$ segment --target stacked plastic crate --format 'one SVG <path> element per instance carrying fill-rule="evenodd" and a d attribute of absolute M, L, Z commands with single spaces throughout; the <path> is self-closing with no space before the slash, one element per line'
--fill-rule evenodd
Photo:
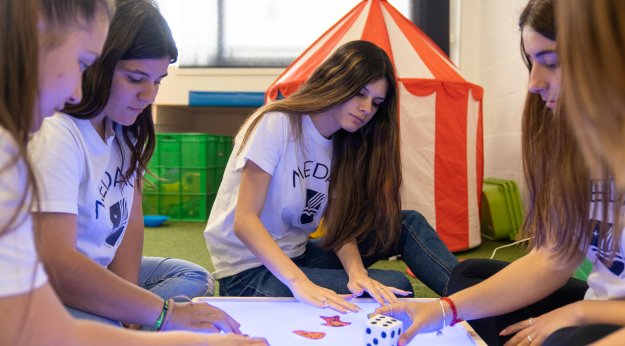
<path fill-rule="evenodd" d="M 164 215 L 169 216 L 171 220 L 184 221 L 206 221 L 222 179 L 224 170 L 232 149 L 232 137 L 205 134 L 185 133 L 158 133 L 155 151 L 148 167 L 156 177 L 146 174 L 147 183 L 143 186 L 143 209 L 144 215 Z"/>
<path fill-rule="evenodd" d="M 483 182 L 481 209 L 480 213 L 481 229 L 482 236 L 492 240 L 514 240 L 518 231 L 524 221 L 524 214 L 518 189 L 515 181 L 493 178 L 485 178 Z"/>

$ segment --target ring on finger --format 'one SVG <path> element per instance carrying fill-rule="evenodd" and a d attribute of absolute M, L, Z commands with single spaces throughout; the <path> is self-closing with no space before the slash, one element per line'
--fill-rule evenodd
<path fill-rule="evenodd" d="M 527 338 L 530 344 L 532 343 L 532 339 L 530 335 L 528 335 Z"/>
<path fill-rule="evenodd" d="M 328 305 L 326 303 L 328 299 L 327 297 L 326 297 L 324 297 L 321 302 L 321 303 L 324 307 Z"/>
<path fill-rule="evenodd" d="M 533 326 L 533 319 L 531 316 L 529 319 L 530 326 Z"/>

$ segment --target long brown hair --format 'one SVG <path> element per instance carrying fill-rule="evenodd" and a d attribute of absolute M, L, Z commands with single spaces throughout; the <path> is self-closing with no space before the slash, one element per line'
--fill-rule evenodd
<path fill-rule="evenodd" d="M 533 237 L 530 243 L 532 247 L 548 247 L 562 259 L 569 259 L 576 255 L 579 249 L 587 248 L 591 239 L 588 237 L 589 223 L 589 209 L 591 194 L 591 181 L 583 162 L 579 160 L 577 143 L 565 121 L 561 104 L 556 112 L 549 109 L 539 95 L 528 92 L 522 118 L 522 143 L 524 171 L 529 193 L 530 202 L 526 219 L 523 226 L 524 233 Z M 555 41 L 556 33 L 553 0 L 530 0 L 519 18 L 519 26 L 521 30 L 528 26 L 546 38 Z M 526 54 L 521 39 L 521 49 L 524 60 L 530 72 L 533 66 Z"/>
<path fill-rule="evenodd" d="M 601 177 L 605 181 L 599 189 L 601 201 L 613 201 L 611 211 L 615 218 L 611 235 L 607 226 L 600 229 L 598 245 L 603 251 L 609 251 L 612 257 L 618 250 L 622 236 L 622 214 L 625 192 L 625 24 L 622 20 L 625 16 L 625 2 L 618 0 L 594 0 L 592 1 L 559 1 L 557 6 L 558 46 L 562 59 L 563 83 L 567 84 L 563 91 L 562 100 L 567 110 L 567 120 L 580 144 L 581 152 L 593 177 Z M 600 211 L 604 217 L 609 214 L 608 203 L 603 203 L 604 208 Z M 609 180 L 614 178 L 613 187 Z"/>
<path fill-rule="evenodd" d="M 3 16 L 0 31 L 0 125 L 10 136 L 16 147 L 16 152 L 0 169 L 0 175 L 4 175 L 20 162 L 24 165 L 26 177 L 26 186 L 18 201 L 16 210 L 12 211 L 0 226 L 0 234 L 12 229 L 23 220 L 18 220 L 20 213 L 28 202 L 37 203 L 37 190 L 33 172 L 26 156 L 26 144 L 37 115 L 36 105 L 38 97 L 39 55 L 41 49 L 51 49 L 64 42 L 67 27 L 77 25 L 89 25 L 100 12 L 112 17 L 113 5 L 107 0 L 80 1 L 76 0 L 0 0 L 0 12 Z M 38 31 L 37 24 L 40 19 L 46 23 L 46 32 Z"/>
<path fill-rule="evenodd" d="M 332 135 L 333 148 L 332 165 L 330 175 L 329 200 L 325 215 L 326 232 L 322 244 L 327 248 L 338 249 L 349 241 L 369 241 L 371 246 L 365 255 L 388 249 L 395 243 L 400 231 L 401 213 L 400 187 L 402 181 L 399 148 L 399 131 L 397 105 L 397 83 L 393 66 L 388 56 L 382 49 L 367 41 L 351 41 L 340 47 L 318 67 L 300 89 L 285 99 L 276 101 L 260 108 L 250 118 L 250 122 L 241 145 L 242 149 L 255 126 L 267 112 L 278 111 L 288 113 L 296 140 L 301 137 L 301 115 L 326 111 L 343 103 L 357 95 L 365 85 L 384 78 L 389 82 L 385 99 L 370 122 L 353 134 L 342 129 Z"/>
<path fill-rule="evenodd" d="M 170 28 L 154 2 L 149 0 L 117 0 L 117 10 L 112 20 L 101 58 L 85 71 L 82 87 L 83 97 L 80 103 L 73 105 L 67 105 L 64 112 L 80 119 L 90 119 L 100 114 L 109 100 L 115 68 L 120 60 L 149 59 L 169 58 L 172 64 L 177 60 L 178 52 Z M 155 147 L 155 131 L 150 104 L 138 116 L 135 122 L 129 126 L 122 126 L 122 131 L 124 143 L 130 150 L 130 164 L 124 173 L 123 179 L 126 183 L 135 173 L 139 178 L 146 169 Z"/>

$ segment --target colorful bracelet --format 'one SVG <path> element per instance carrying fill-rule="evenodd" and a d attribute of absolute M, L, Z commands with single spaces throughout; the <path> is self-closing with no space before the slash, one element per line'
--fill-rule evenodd
<path fill-rule="evenodd" d="M 463 320 L 458 318 L 458 313 L 455 305 L 453 301 L 448 297 L 441 297 L 440 300 L 447 302 L 450 307 L 452 311 L 452 320 L 449 325 L 450 326 L 452 327 L 459 322 L 462 322 Z"/>
<path fill-rule="evenodd" d="M 166 325 L 170 319 L 170 318 L 173 313 L 174 305 L 174 300 L 170 298 L 169 301 L 169 306 L 168 310 L 160 327 L 159 331 L 161 331 L 165 329 Z"/>
<path fill-rule="evenodd" d="M 164 300 L 163 308 L 162 309 L 160 314 L 153 327 L 152 326 L 152 331 L 158 331 L 162 328 L 163 322 L 164 319 L 167 313 L 169 306 L 169 300 Z"/>

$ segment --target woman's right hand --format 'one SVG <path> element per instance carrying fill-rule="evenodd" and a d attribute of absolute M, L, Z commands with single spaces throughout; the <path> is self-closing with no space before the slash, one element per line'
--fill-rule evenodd
<path fill-rule="evenodd" d="M 358 306 L 348 301 L 355 297 L 351 294 L 347 295 L 340 295 L 329 289 L 317 285 L 305 277 L 303 277 L 289 284 L 289 287 L 294 296 L 298 301 L 322 308 L 329 308 L 341 313 L 345 313 L 348 311 L 357 312 L 361 310 Z"/>
<path fill-rule="evenodd" d="M 240 324 L 225 312 L 218 308 L 205 303 L 191 302 L 175 302 L 171 317 L 165 326 L 165 330 L 182 330 L 197 331 L 215 333 L 219 332 L 241 334 L 240 329 Z"/>
<path fill-rule="evenodd" d="M 266 339 L 262 338 L 254 338 L 242 335 L 229 333 L 227 334 L 218 334 L 206 335 L 207 346 L 265 346 L 269 345 Z"/>
<path fill-rule="evenodd" d="M 376 309 L 374 313 L 390 316 L 404 321 L 409 320 L 412 322 L 411 324 L 400 337 L 398 341 L 398 345 L 405 345 L 411 341 L 415 335 L 421 332 L 430 332 L 440 330 L 443 326 L 443 316 L 439 302 L 436 300 L 429 302 L 400 302 L 382 306 Z M 450 320 L 451 312 L 448 312 L 447 320 Z"/>

